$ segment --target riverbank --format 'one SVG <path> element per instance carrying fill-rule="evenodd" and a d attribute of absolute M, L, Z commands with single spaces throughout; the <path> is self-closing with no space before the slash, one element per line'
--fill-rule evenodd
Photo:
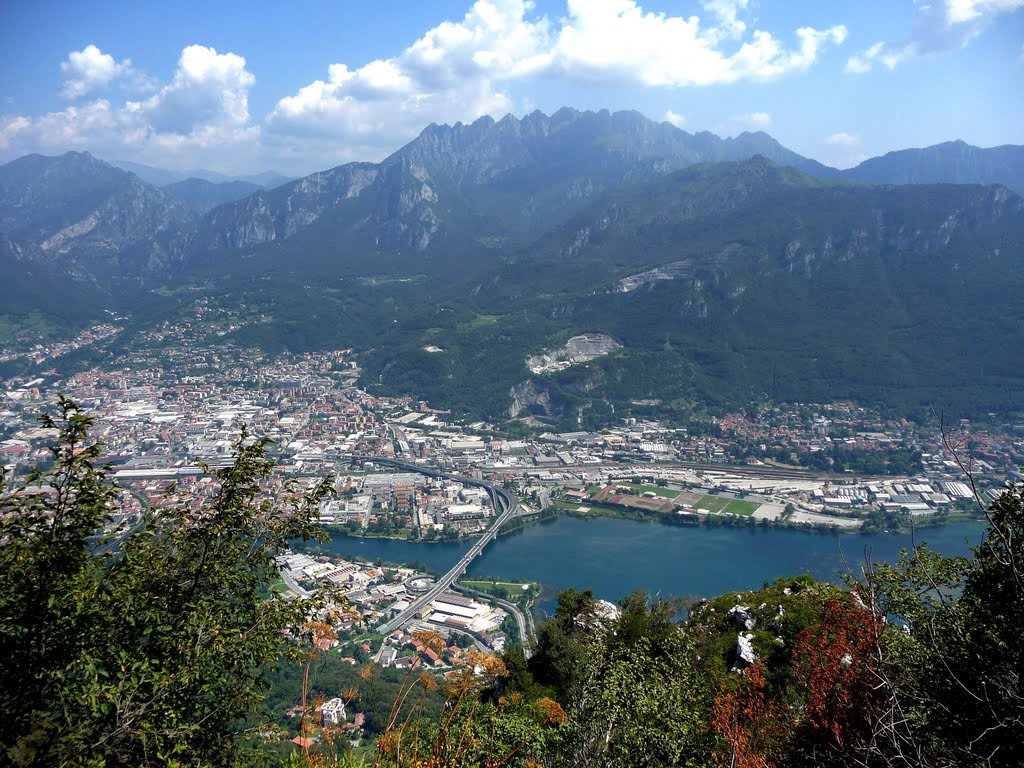
<path fill-rule="evenodd" d="M 674 527 L 699 527 L 735 529 L 772 529 L 822 535 L 841 535 L 848 536 L 894 534 L 909 534 L 962 524 L 985 523 L 984 517 L 973 516 L 964 512 L 952 512 L 939 518 L 935 516 L 920 516 L 911 518 L 912 526 L 888 528 L 874 528 L 862 526 L 865 520 L 857 518 L 862 525 L 844 526 L 828 523 L 816 523 L 749 516 L 707 513 L 700 516 L 656 512 L 619 504 L 590 500 L 584 503 L 558 500 L 540 512 L 520 516 L 506 522 L 496 536 L 501 538 L 563 516 L 584 520 L 607 519 L 623 520 Z M 443 546 L 475 541 L 479 535 L 466 536 L 455 539 L 417 539 L 406 536 L 393 536 L 369 533 L 354 533 L 348 528 L 337 526 L 322 526 L 332 536 L 357 540 L 402 542 L 415 545 L 426 544 Z"/>
<path fill-rule="evenodd" d="M 706 511 L 681 513 L 659 512 L 625 504 L 589 499 L 579 502 L 569 502 L 561 499 L 555 501 L 549 509 L 555 509 L 556 513 L 584 519 L 605 518 L 634 520 L 644 522 L 655 522 L 670 526 L 699 526 L 738 528 L 771 528 L 820 534 L 836 534 L 908 533 L 917 530 L 936 528 L 951 524 L 975 521 L 984 522 L 984 517 L 956 511 L 941 515 L 923 515 L 909 518 L 910 525 L 876 528 L 864 524 L 869 523 L 868 519 L 853 516 L 838 518 L 828 522 L 815 522 L 734 514 L 718 514 Z M 520 518 L 525 522 L 532 518 Z"/>

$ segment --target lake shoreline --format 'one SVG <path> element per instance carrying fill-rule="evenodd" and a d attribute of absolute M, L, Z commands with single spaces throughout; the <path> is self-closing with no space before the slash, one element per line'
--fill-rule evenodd
<path fill-rule="evenodd" d="M 502 580 L 539 582 L 546 588 L 537 606 L 543 613 L 553 611 L 555 595 L 567 588 L 593 589 L 596 596 L 614 602 L 637 590 L 664 597 L 714 596 L 729 591 L 746 591 L 781 576 L 812 575 L 815 579 L 840 583 L 839 573 L 858 573 L 863 562 L 895 562 L 901 550 L 925 541 L 943 555 L 966 555 L 980 541 L 985 525 L 980 522 L 959 522 L 928 529 L 927 533 L 867 533 L 827 536 L 809 536 L 803 531 L 760 526 L 727 528 L 638 525 L 639 521 L 606 517 L 578 518 L 562 515 L 501 535 L 470 566 L 465 577 L 472 580 L 478 573 Z M 474 544 L 474 540 L 441 543 L 430 547 L 418 546 L 421 542 L 343 537 L 327 541 L 316 549 L 323 555 L 414 565 L 440 573 L 448 571 Z"/>

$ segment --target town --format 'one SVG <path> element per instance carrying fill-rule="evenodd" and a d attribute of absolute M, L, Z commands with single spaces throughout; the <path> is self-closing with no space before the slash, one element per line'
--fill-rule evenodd
<path fill-rule="evenodd" d="M 761 406 L 682 427 L 632 419 L 598 432 L 532 432 L 520 438 L 506 437 L 496 425 L 466 421 L 414 398 L 379 397 L 362 388 L 354 350 L 275 356 L 223 340 L 240 322 L 198 301 L 191 321 L 165 324 L 125 342 L 117 325 L 96 326 L 53 350 L 48 359 L 36 344 L 31 372 L 0 382 L 0 460 L 11 477 L 46 459 L 49 434 L 34 418 L 61 393 L 88 408 L 121 493 L 110 525 L 130 529 L 146 511 L 163 504 L 173 483 L 175 501 L 199 509 L 217 489 L 208 471 L 227 465 L 244 424 L 251 435 L 269 438 L 276 469 L 263 491 L 275 500 L 292 480 L 307 488 L 327 477 L 332 491 L 316 510 L 322 525 L 334 534 L 396 538 L 427 542 L 455 540 L 485 534 L 501 514 L 486 486 L 502 487 L 516 496 L 516 510 L 503 526 L 513 528 L 540 514 L 622 515 L 674 524 L 778 525 L 849 530 L 896 527 L 909 521 L 933 523 L 978 512 L 977 500 L 997 493 L 1006 479 L 1018 479 L 1024 456 L 1024 428 L 974 429 L 967 422 L 929 429 L 848 403 Z M 344 596 L 344 606 L 332 619 L 347 653 L 385 665 L 457 665 L 465 647 L 500 651 L 511 632 L 518 641 L 529 624 L 529 574 L 522 574 L 526 591 L 513 602 L 454 584 L 405 618 L 409 606 L 432 587 L 432 576 L 392 564 L 359 563 L 295 551 L 281 559 L 282 591 L 298 599 L 324 586 Z M 62 375 L 60 355 L 90 348 L 101 361 Z M 418 648 L 409 638 L 424 630 L 441 633 L 447 649 Z M 372 631 L 398 616 L 403 626 L 382 634 Z"/>

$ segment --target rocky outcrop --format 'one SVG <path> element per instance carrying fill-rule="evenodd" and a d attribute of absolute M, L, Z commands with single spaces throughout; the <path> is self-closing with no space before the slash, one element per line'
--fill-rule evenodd
<path fill-rule="evenodd" d="M 752 610 L 746 606 L 736 605 L 728 611 L 727 616 L 728 620 L 738 627 L 743 629 L 750 630 L 754 629 L 757 624 L 757 620 Z"/>
<path fill-rule="evenodd" d="M 508 412 L 510 418 L 516 418 L 524 415 L 559 421 L 563 420 L 571 415 L 572 411 L 571 405 L 566 398 L 558 394 L 550 386 L 538 383 L 532 380 L 527 380 L 514 385 L 509 393 L 510 401 Z"/>
<path fill-rule="evenodd" d="M 758 657 L 753 647 L 752 642 L 754 635 L 748 632 L 738 634 L 735 650 L 735 659 L 732 666 L 733 671 L 738 671 L 747 668 L 757 662 Z"/>
<path fill-rule="evenodd" d="M 622 348 L 622 345 L 609 336 L 598 333 L 577 335 L 569 339 L 564 347 L 554 350 L 548 350 L 538 355 L 527 358 L 526 365 L 534 374 L 542 374 L 556 372 L 612 353 Z"/>

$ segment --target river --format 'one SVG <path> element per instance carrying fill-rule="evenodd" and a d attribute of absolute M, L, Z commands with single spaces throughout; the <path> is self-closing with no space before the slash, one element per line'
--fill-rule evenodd
<path fill-rule="evenodd" d="M 837 581 L 839 572 L 859 569 L 867 552 L 875 562 L 896 560 L 901 549 L 911 545 L 911 534 L 819 534 L 772 528 L 744 529 L 736 528 L 678 527 L 613 518 L 584 519 L 560 517 L 496 539 L 469 568 L 468 575 L 539 581 L 545 588 L 538 607 L 542 613 L 551 612 L 558 592 L 567 588 L 592 589 L 597 597 L 615 601 L 636 590 L 664 597 L 694 598 L 757 588 L 776 577 L 808 573 L 819 579 Z M 339 536 L 323 545 L 323 552 L 343 557 L 359 556 L 370 561 L 417 562 L 445 572 L 472 546 L 472 542 L 428 544 L 382 539 L 364 539 Z M 978 544 L 984 527 L 981 522 L 967 522 L 920 530 L 915 539 L 946 555 L 969 554 L 969 544 Z"/>

